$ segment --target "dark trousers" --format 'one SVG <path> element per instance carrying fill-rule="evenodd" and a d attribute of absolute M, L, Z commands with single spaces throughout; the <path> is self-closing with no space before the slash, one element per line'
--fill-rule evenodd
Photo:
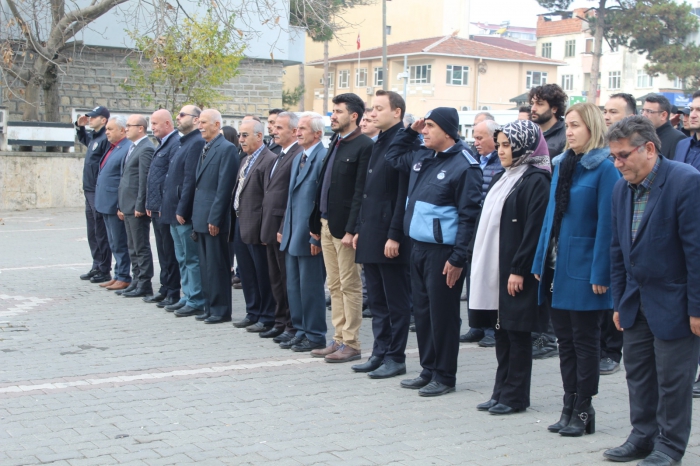
<path fill-rule="evenodd" d="M 532 369 L 532 341 L 530 332 L 513 331 L 501 329 L 495 329 L 496 355 L 498 364 L 493 392 L 491 398 L 511 408 L 523 409 L 530 406 L 530 393 Z"/>
<path fill-rule="evenodd" d="M 128 215 L 124 214 L 124 221 L 126 230 L 129 255 L 132 267 L 132 273 L 133 281 L 139 289 L 145 288 L 152 289 L 151 279 L 154 273 L 153 260 L 150 243 L 150 217 L 145 215 L 137 218 L 133 215 Z"/>
<path fill-rule="evenodd" d="M 180 282 L 181 278 L 173 240 L 170 230 L 170 225 L 161 221 L 157 212 L 153 212 L 153 225 L 156 245 L 160 268 L 160 285 L 159 294 L 174 298 L 179 300 L 180 296 Z M 226 247 L 225 251 L 228 257 L 228 252 Z M 229 279 L 229 288 L 230 286 L 230 277 Z"/>
<path fill-rule="evenodd" d="M 452 253 L 452 246 L 427 243 L 414 241 L 412 246 L 411 267 L 411 282 L 417 338 L 421 365 L 423 369 L 420 375 L 423 379 L 434 380 L 451 387 L 455 386 L 459 345 L 460 315 L 460 296 L 466 274 L 464 270 L 452 288 L 447 286 L 446 276 L 442 273 L 447 260 Z"/>
<path fill-rule="evenodd" d="M 368 306 L 372 312 L 372 326 L 374 341 L 372 355 L 383 360 L 388 359 L 400 363 L 405 363 L 405 352 L 410 322 L 410 312 L 412 307 L 410 273 L 410 266 L 401 264 L 364 264 L 368 301 Z"/>
<path fill-rule="evenodd" d="M 266 247 L 268 271 L 272 292 L 276 305 L 274 313 L 275 327 L 280 330 L 291 332 L 293 331 L 287 293 L 287 274 L 285 262 L 285 253 L 280 250 L 280 245 L 276 240 L 274 244 L 268 244 Z"/>
<path fill-rule="evenodd" d="M 130 260 L 128 250 L 127 237 L 124 222 L 118 218 L 117 214 L 103 214 L 103 219 L 109 243 L 110 249 L 115 258 L 114 279 L 122 282 L 131 283 L 130 268 Z"/>
<path fill-rule="evenodd" d="M 573 311 L 550 308 L 550 315 L 559 347 L 560 370 L 565 393 L 575 393 L 580 397 L 586 398 L 595 396 L 598 392 L 598 387 L 600 375 L 600 331 L 599 322 L 601 311 Z"/>
<path fill-rule="evenodd" d="M 623 342 L 623 332 L 618 331 L 613 321 L 614 310 L 601 311 L 600 325 L 601 331 L 601 338 L 600 342 L 601 348 L 601 359 L 605 358 L 609 358 L 618 363 L 621 362 Z"/>
<path fill-rule="evenodd" d="M 310 342 L 318 344 L 326 344 L 326 334 L 327 330 L 325 296 L 324 286 L 326 275 L 325 265 L 322 253 L 315 256 L 292 256 L 286 252 L 285 263 L 287 270 L 287 282 L 289 305 L 291 315 L 292 325 L 296 332 L 297 337 L 306 337 Z"/>
<path fill-rule="evenodd" d="M 630 419 L 633 429 L 627 440 L 641 448 L 661 450 L 675 460 L 680 461 L 686 450 L 691 428 L 692 408 L 692 389 L 696 374 L 698 357 L 700 353 L 700 338 L 693 335 L 674 340 L 659 340 L 652 333 L 641 309 L 633 326 L 624 330 L 624 347 L 626 376 L 629 393 Z"/>
<path fill-rule="evenodd" d="M 198 233 L 199 257 L 202 282 L 202 289 L 205 301 L 205 313 L 211 317 L 230 318 L 232 313 L 232 301 L 230 277 L 230 266 L 228 250 L 227 233 L 221 230 L 217 236 L 212 236 L 208 233 Z"/>
<path fill-rule="evenodd" d="M 247 318 L 254 322 L 260 322 L 267 326 L 274 326 L 275 318 L 274 314 L 276 304 L 272 292 L 268 270 L 266 246 L 258 245 L 249 245 L 242 242 L 238 223 L 236 221 L 234 237 L 234 247 L 240 274 L 241 283 L 246 305 Z M 229 268 L 228 279 L 230 289 L 230 266 Z"/>
<path fill-rule="evenodd" d="M 95 193 L 90 191 L 83 192 L 86 200 L 85 205 L 85 210 L 87 229 L 87 236 L 92 258 L 93 258 L 92 269 L 105 273 L 110 272 L 112 255 L 107 234 L 105 223 L 101 214 L 95 210 Z"/>

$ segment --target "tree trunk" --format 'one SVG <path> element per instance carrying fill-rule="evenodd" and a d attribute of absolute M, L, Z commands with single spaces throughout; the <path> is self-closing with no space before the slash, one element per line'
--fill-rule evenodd
<path fill-rule="evenodd" d="M 324 72 L 323 81 L 324 85 L 323 108 L 323 116 L 327 115 L 328 111 L 328 104 L 329 82 L 328 78 L 329 68 L 329 42 L 325 40 L 324 45 L 324 59 L 323 74 Z"/>
<path fill-rule="evenodd" d="M 305 112 L 305 66 L 303 62 L 299 66 L 299 82 L 302 89 L 300 96 L 298 107 L 300 112 Z"/>
<path fill-rule="evenodd" d="M 594 32 L 594 49 L 591 70 L 589 89 L 587 97 L 587 102 L 595 104 L 597 98 L 599 81 L 600 63 L 602 55 L 603 37 L 604 28 L 605 26 L 606 0 L 599 0 L 599 5 L 596 12 L 596 28 Z"/>
<path fill-rule="evenodd" d="M 40 103 L 39 93 L 40 85 L 40 79 L 34 74 L 27 82 L 25 88 L 25 93 L 24 97 L 22 121 L 38 121 L 38 110 Z"/>
<path fill-rule="evenodd" d="M 45 108 L 44 121 L 51 122 L 60 122 L 60 114 L 58 84 L 58 80 L 57 69 L 55 65 L 50 65 L 44 74 L 44 78 L 42 83 L 42 87 L 44 95 L 44 102 Z"/>

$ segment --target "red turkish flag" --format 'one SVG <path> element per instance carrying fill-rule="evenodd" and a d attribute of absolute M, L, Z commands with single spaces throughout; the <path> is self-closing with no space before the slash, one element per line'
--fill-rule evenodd
<path fill-rule="evenodd" d="M 357 40 L 357 50 L 360 50 L 361 45 L 360 34 L 361 33 L 358 33 Z"/>

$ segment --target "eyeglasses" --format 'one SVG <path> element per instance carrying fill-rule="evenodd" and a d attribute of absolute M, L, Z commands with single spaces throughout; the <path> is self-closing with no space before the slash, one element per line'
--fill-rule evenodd
<path fill-rule="evenodd" d="M 181 112 L 177 115 L 181 118 L 184 118 L 186 116 L 198 117 L 198 115 L 183 113 L 185 112 Z"/>
<path fill-rule="evenodd" d="M 630 151 L 626 153 L 622 153 L 616 156 L 611 153 L 611 157 L 612 156 L 614 160 L 626 160 L 630 155 L 636 151 L 637 151 L 642 147 L 644 147 L 646 143 L 645 143 L 634 148 Z"/>
<path fill-rule="evenodd" d="M 142 127 L 146 128 L 145 127 L 144 125 L 135 125 L 125 124 L 126 128 L 135 127 Z"/>
<path fill-rule="evenodd" d="M 662 113 L 665 111 L 661 110 L 657 111 L 649 109 L 642 109 L 641 112 L 643 114 L 655 114 Z"/>
<path fill-rule="evenodd" d="M 242 138 L 246 138 L 250 136 L 250 135 L 251 134 L 247 133 L 244 132 L 239 134 L 239 139 Z"/>

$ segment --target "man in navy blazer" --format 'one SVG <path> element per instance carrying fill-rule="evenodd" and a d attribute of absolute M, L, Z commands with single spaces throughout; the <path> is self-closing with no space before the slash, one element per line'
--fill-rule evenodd
<path fill-rule="evenodd" d="M 126 137 L 126 119 L 120 115 L 108 120 L 106 127 L 106 136 L 110 147 L 100 161 L 95 193 L 95 208 L 103 217 L 111 251 L 115 258 L 115 266 L 113 279 L 100 285 L 109 290 L 122 290 L 128 287 L 131 282 L 130 269 L 130 260 L 128 251 L 127 238 L 124 222 L 117 216 L 118 206 L 118 190 L 122 173 L 122 162 L 132 144 Z"/>
<path fill-rule="evenodd" d="M 679 141 L 676 147 L 675 156 L 674 160 L 689 164 L 700 170 L 700 139 L 697 137 L 700 133 L 700 91 L 696 91 L 693 95 L 693 99 L 690 105 L 689 125 L 687 129 L 695 133 L 690 137 Z"/>
<path fill-rule="evenodd" d="M 294 159 L 291 171 L 286 213 L 278 237 L 280 250 L 285 252 L 285 260 L 287 276 L 287 292 L 292 324 L 296 332 L 293 337 L 280 342 L 280 347 L 298 352 L 305 352 L 317 349 L 325 348 L 327 327 L 324 284 L 326 273 L 320 242 L 309 235 L 309 219 L 313 211 L 317 188 L 317 180 L 321 171 L 326 150 L 321 141 L 324 128 L 323 118 L 320 114 L 308 112 L 301 115 L 298 123 L 297 134 L 298 143 L 304 149 Z"/>
<path fill-rule="evenodd" d="M 651 123 L 641 116 L 631 116 L 613 125 L 607 135 L 611 154 L 623 177 L 615 186 L 612 201 L 612 227 L 611 262 L 615 325 L 623 332 L 623 348 L 630 404 L 631 433 L 624 445 L 606 451 L 603 456 L 614 461 L 629 461 L 645 457 L 640 466 L 667 466 L 679 464 L 686 450 L 691 427 L 692 403 L 692 389 L 700 352 L 700 248 L 696 235 L 700 228 L 700 205 L 696 198 L 700 188 L 700 173 L 688 165 L 667 159 L 659 154 L 660 141 Z"/>
<path fill-rule="evenodd" d="M 195 177 L 195 189 L 192 219 L 194 232 L 198 234 L 200 266 L 205 304 L 205 312 L 195 318 L 209 324 L 214 324 L 231 321 L 232 305 L 231 298 L 230 271 L 231 267 L 228 248 L 228 234 L 231 222 L 230 211 L 232 193 L 239 164 L 235 146 L 226 140 L 220 132 L 222 121 L 221 115 L 216 109 L 206 109 L 199 115 L 199 128 L 205 144 L 200 155 Z"/>

